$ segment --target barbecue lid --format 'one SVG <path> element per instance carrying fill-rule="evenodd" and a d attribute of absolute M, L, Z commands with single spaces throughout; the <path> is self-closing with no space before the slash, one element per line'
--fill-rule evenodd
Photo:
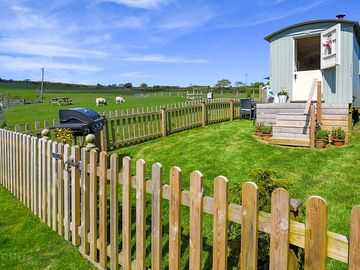
<path fill-rule="evenodd" d="M 80 114 L 81 115 L 83 115 L 90 119 L 95 120 L 99 119 L 101 116 L 96 112 L 90 109 L 86 108 L 69 108 L 71 109 L 67 109 L 59 110 L 59 118 L 65 120 L 66 118 L 70 118 Z"/>

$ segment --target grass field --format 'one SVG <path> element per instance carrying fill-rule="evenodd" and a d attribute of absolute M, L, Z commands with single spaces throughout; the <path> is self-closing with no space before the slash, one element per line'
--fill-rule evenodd
<path fill-rule="evenodd" d="M 78 107 L 86 107 L 99 112 L 146 107 L 151 106 L 157 106 L 186 101 L 186 93 L 166 92 L 162 92 L 152 93 L 133 90 L 121 89 L 106 89 L 95 89 L 91 90 L 77 89 L 52 89 L 44 93 L 44 103 L 39 103 L 23 105 L 15 105 L 9 107 L 5 114 L 7 126 L 12 129 L 17 124 L 23 126 L 26 122 L 33 126 L 35 121 L 51 120 L 58 117 L 58 110 L 62 109 Z M 14 84 L 10 89 L 8 84 L 0 84 L 0 93 L 9 95 L 13 97 L 30 99 L 34 100 L 39 99 L 39 93 L 35 92 L 31 89 L 16 88 L 17 84 Z M 67 97 L 73 100 L 74 105 L 60 106 L 48 102 L 52 99 L 50 98 Z M 108 101 L 108 106 L 96 106 L 95 101 L 96 97 L 105 97 Z M 115 96 L 123 96 L 126 102 L 122 104 L 115 104 Z M 214 97 L 234 97 L 237 95 L 229 94 L 219 94 Z M 238 97 L 245 96 L 242 93 Z"/>
<path fill-rule="evenodd" d="M 0 269 L 96 269 L 79 253 L 78 248 L 67 242 L 45 224 L 40 223 L 39 219 L 32 214 L 26 207 L 11 194 L 0 186 Z"/>
<path fill-rule="evenodd" d="M 275 146 L 264 143 L 254 136 L 254 128 L 250 121 L 232 121 L 187 131 L 152 141 L 124 148 L 114 151 L 121 156 L 130 155 L 134 161 L 142 157 L 147 163 L 147 178 L 151 179 L 150 169 L 152 163 L 159 162 L 164 166 L 164 182 L 168 183 L 169 169 L 173 166 L 178 166 L 182 169 L 183 181 L 182 187 L 189 190 L 189 173 L 195 170 L 200 170 L 204 176 L 204 195 L 212 195 L 213 189 L 213 179 L 219 175 L 225 175 L 229 180 L 230 189 L 235 183 L 248 181 L 250 173 L 258 168 L 275 170 L 278 177 L 291 182 L 293 186 L 290 190 L 291 196 L 305 201 L 309 197 L 313 195 L 321 196 L 328 202 L 329 222 L 329 230 L 347 235 L 349 231 L 350 212 L 353 205 L 360 204 L 360 178 L 356 161 L 360 159 L 360 133 L 354 133 L 351 144 L 342 148 L 329 147 L 324 150 Z M 332 269 L 343 269 L 343 264 L 330 261 L 328 266 Z M 204 223 L 205 231 L 211 231 L 212 223 L 209 221 Z M 240 195 L 236 193 L 229 193 L 230 202 Z M 203 241 L 211 246 L 209 240 Z"/>

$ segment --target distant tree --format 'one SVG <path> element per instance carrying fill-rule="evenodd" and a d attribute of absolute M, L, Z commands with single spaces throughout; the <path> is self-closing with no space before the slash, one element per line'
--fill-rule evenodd
<path fill-rule="evenodd" d="M 236 87 L 244 86 L 246 84 L 242 83 L 244 82 L 238 81 L 234 83 Z"/>
<path fill-rule="evenodd" d="M 262 86 L 266 85 L 262 82 L 253 82 L 251 85 L 251 87 L 258 88 L 260 86 L 264 87 Z"/>
<path fill-rule="evenodd" d="M 221 79 L 223 80 L 219 80 L 215 85 L 215 87 L 222 88 L 228 87 L 231 86 L 231 81 L 230 81 L 227 79 Z"/>
<path fill-rule="evenodd" d="M 145 83 L 143 83 L 139 86 L 142 88 L 147 88 L 149 86 Z"/>

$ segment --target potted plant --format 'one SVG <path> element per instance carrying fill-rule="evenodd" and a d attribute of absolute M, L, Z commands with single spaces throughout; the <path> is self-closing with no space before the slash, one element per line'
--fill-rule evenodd
<path fill-rule="evenodd" d="M 256 136 L 260 137 L 262 136 L 262 132 L 261 130 L 264 125 L 264 122 L 260 121 L 258 122 L 256 122 L 256 129 L 255 134 L 256 132 Z"/>
<path fill-rule="evenodd" d="M 286 103 L 287 101 L 288 95 L 288 91 L 284 89 L 283 89 L 279 91 L 278 94 L 279 99 L 279 103 Z"/>
<path fill-rule="evenodd" d="M 329 133 L 328 131 L 322 129 L 318 129 L 316 132 L 315 136 L 316 140 L 316 147 L 319 148 L 325 148 L 326 144 L 328 143 Z"/>
<path fill-rule="evenodd" d="M 334 127 L 331 132 L 331 136 L 332 144 L 336 146 L 340 146 L 344 145 L 346 133 L 345 132 L 341 127 L 337 127 L 337 128 Z"/>
<path fill-rule="evenodd" d="M 272 137 L 272 126 L 270 125 L 264 125 L 261 129 L 262 135 L 262 139 L 265 141 L 269 141 L 270 137 Z"/>

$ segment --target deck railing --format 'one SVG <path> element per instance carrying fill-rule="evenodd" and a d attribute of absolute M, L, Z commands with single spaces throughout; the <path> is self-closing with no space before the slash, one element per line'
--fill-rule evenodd
<path fill-rule="evenodd" d="M 290 248 L 289 244 L 305 249 L 305 269 L 325 269 L 327 257 L 347 263 L 350 270 L 360 269 L 360 205 L 352 208 L 350 226 L 350 238 L 343 235 L 328 231 L 327 203 L 320 197 L 309 197 L 306 206 L 306 222 L 302 223 L 290 218 L 290 195 L 285 189 L 277 189 L 273 192 L 271 202 L 271 214 L 259 211 L 259 191 L 257 186 L 249 181 L 242 186 L 242 206 L 229 202 L 228 189 L 228 180 L 222 176 L 214 178 L 214 197 L 206 196 L 203 191 L 204 176 L 197 170 L 190 174 L 190 190 L 182 190 L 182 177 L 180 168 L 176 167 L 171 168 L 168 184 L 164 184 L 163 167 L 158 163 L 152 164 L 150 180 L 146 180 L 146 165 L 144 160 L 136 160 L 136 168 L 132 171 L 133 161 L 128 157 L 123 158 L 121 171 L 119 167 L 119 157 L 115 154 L 108 156 L 106 152 L 99 153 L 94 150 L 66 145 L 0 129 L 0 183 L 20 200 L 36 215 L 53 230 L 79 248 L 84 257 L 90 261 L 100 269 L 132 269 L 159 269 L 166 267 L 164 258 L 169 257 L 169 269 L 179 269 L 184 260 L 180 245 L 185 236 L 181 232 L 181 220 L 188 219 L 189 241 L 189 269 L 202 269 L 203 265 L 203 236 L 212 237 L 212 269 L 227 269 L 227 229 L 230 221 L 241 225 L 241 269 L 257 269 L 258 233 L 263 232 L 270 235 L 270 269 L 282 270 L 289 269 L 297 269 L 296 257 Z M 213 221 L 213 234 L 203 228 L 204 213 L 209 214 Z M 168 232 L 162 230 L 165 216 L 168 220 Z M 169 201 L 169 208 L 162 208 L 163 200 Z M 189 215 L 180 213 L 184 207 L 189 208 Z M 151 247 L 147 250 L 147 242 L 150 238 Z M 151 225 L 147 221 L 147 217 L 151 219 Z M 146 226 L 150 226 L 150 231 L 146 231 Z M 166 249 L 166 240 L 170 247 Z"/>

